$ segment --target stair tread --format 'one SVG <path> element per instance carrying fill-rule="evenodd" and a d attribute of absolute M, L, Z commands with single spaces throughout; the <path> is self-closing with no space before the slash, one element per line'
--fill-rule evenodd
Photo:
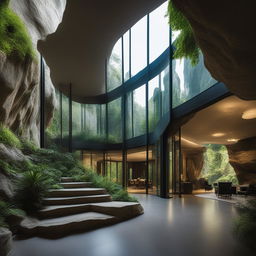
<path fill-rule="evenodd" d="M 112 219 L 115 217 L 110 215 L 94 212 L 84 212 L 86 213 L 81 213 L 69 215 L 67 216 L 40 220 L 31 218 L 27 218 L 25 219 L 21 222 L 21 226 L 29 229 L 37 227 L 45 227 L 58 226 L 67 224 L 80 222 L 90 220 L 99 220 Z"/>
<path fill-rule="evenodd" d="M 79 184 L 83 185 L 83 184 L 87 185 L 88 184 L 92 184 L 92 182 L 61 182 L 58 184 L 63 185 L 72 185 Z"/>
<path fill-rule="evenodd" d="M 107 194 L 102 194 L 98 195 L 93 195 L 81 196 L 65 197 L 49 197 L 43 199 L 45 200 L 61 200 L 74 199 L 87 198 L 104 197 L 108 197 L 111 195 Z"/>
<path fill-rule="evenodd" d="M 58 209 L 69 208 L 73 208 L 87 206 L 91 205 L 96 206 L 105 207 L 120 208 L 133 205 L 137 205 L 139 203 L 135 202 L 126 202 L 114 201 L 110 201 L 112 202 L 107 202 L 93 203 L 75 204 L 63 205 L 59 205 L 47 206 L 39 211 L 41 212 L 45 212 Z"/>
<path fill-rule="evenodd" d="M 105 192 L 105 189 L 103 188 L 63 188 L 59 189 L 50 189 L 49 192 L 61 192 L 66 191 L 70 192 L 74 191 L 72 192 L 83 191 L 99 191 L 104 190 Z"/>

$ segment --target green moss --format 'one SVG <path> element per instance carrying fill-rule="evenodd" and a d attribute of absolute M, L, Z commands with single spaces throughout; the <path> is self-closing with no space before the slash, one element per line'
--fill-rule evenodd
<path fill-rule="evenodd" d="M 172 1 L 173 0 L 170 0 L 169 3 L 168 8 L 169 22 L 172 30 L 175 31 L 180 31 L 180 33 L 176 39 L 174 43 L 175 49 L 176 47 L 173 58 L 179 59 L 184 57 L 190 59 L 191 63 L 193 66 L 197 64 L 199 60 L 199 55 L 200 51 L 196 41 L 194 35 L 192 28 L 190 24 L 186 18 L 174 5 Z"/>
<path fill-rule="evenodd" d="M 4 126 L 2 125 L 0 125 L 0 143 L 2 143 L 9 146 L 19 148 L 20 150 L 21 146 L 21 142 L 20 141 L 14 133 Z"/>
<path fill-rule="evenodd" d="M 25 26 L 21 20 L 8 6 L 10 0 L 4 0 L 0 5 L 0 39 L 1 37 L 0 44 L 0 50 L 9 56 L 11 55 L 18 56 L 19 59 L 23 60 L 27 57 L 34 58 L 35 55 L 30 37 Z"/>

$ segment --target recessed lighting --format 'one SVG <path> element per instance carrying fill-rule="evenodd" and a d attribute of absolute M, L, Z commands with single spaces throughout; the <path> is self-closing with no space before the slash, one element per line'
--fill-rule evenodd
<path fill-rule="evenodd" d="M 226 140 L 229 142 L 237 142 L 238 140 L 239 139 L 231 138 Z"/>
<path fill-rule="evenodd" d="M 255 119 L 256 117 L 256 108 L 251 109 L 247 110 L 244 112 L 243 111 L 242 118 L 247 120 L 248 119 Z"/>
<path fill-rule="evenodd" d="M 211 135 L 214 137 L 221 137 L 225 135 L 225 133 L 215 133 Z"/>

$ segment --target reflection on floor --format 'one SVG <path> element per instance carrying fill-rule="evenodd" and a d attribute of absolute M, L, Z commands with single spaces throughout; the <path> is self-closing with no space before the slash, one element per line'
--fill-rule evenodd
<path fill-rule="evenodd" d="M 233 204 L 228 204 L 220 201 L 212 200 L 207 200 L 191 195 L 169 199 L 164 199 L 154 196 L 137 194 L 137 196 L 144 208 L 145 214 L 131 220 L 109 227 L 82 234 L 74 235 L 56 240 L 49 240 L 38 238 L 33 238 L 22 241 L 14 241 L 14 256 L 86 256 L 154 256 L 158 255 L 163 256 L 182 256 L 186 255 L 193 256 L 211 256 L 222 255 L 229 256 L 254 255 L 233 238 L 232 231 L 233 218 L 237 215 Z"/>
<path fill-rule="evenodd" d="M 221 197 L 217 197 L 215 193 L 198 193 L 200 194 L 195 194 L 195 196 L 207 199 L 217 200 L 221 201 L 235 204 L 238 203 L 243 203 L 247 201 L 248 200 L 252 199 L 256 199 L 256 197 L 254 196 L 250 196 L 236 195 L 232 195 L 232 197 L 230 198 Z"/>
<path fill-rule="evenodd" d="M 146 193 L 146 189 L 144 188 L 138 188 L 130 186 L 130 187 L 127 188 L 128 193 L 135 194 L 144 194 Z M 148 193 L 151 195 L 157 195 L 157 190 L 154 186 L 153 188 L 149 188 Z"/>

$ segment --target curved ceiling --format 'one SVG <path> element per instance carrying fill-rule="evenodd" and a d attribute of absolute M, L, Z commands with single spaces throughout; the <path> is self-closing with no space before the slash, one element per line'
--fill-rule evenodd
<path fill-rule="evenodd" d="M 256 115 L 256 101 L 254 100 L 250 101 L 242 100 L 235 96 L 231 96 L 214 104 L 196 113 L 194 117 L 182 127 L 182 137 L 186 140 L 182 141 L 183 147 L 200 147 L 206 144 L 233 144 L 237 141 L 229 141 L 233 139 L 239 140 L 247 138 L 256 136 L 256 118 L 247 120 L 242 118 L 243 113 L 248 110 L 252 110 Z"/>
<path fill-rule="evenodd" d="M 51 71 L 51 77 L 54 85 L 61 90 L 64 94 L 68 94 L 68 89 L 70 82 L 72 85 L 72 97 L 74 101 L 82 102 L 84 97 L 96 96 L 105 93 L 104 76 L 105 78 L 105 60 L 109 58 L 113 47 L 115 43 L 120 37 L 124 33 L 146 14 L 152 11 L 162 4 L 166 0 L 131 0 L 127 1 L 113 0 L 75 0 L 77 1 L 68 0 L 62 22 L 55 33 L 48 36 L 45 41 L 38 41 L 38 50 L 40 51 Z"/>

